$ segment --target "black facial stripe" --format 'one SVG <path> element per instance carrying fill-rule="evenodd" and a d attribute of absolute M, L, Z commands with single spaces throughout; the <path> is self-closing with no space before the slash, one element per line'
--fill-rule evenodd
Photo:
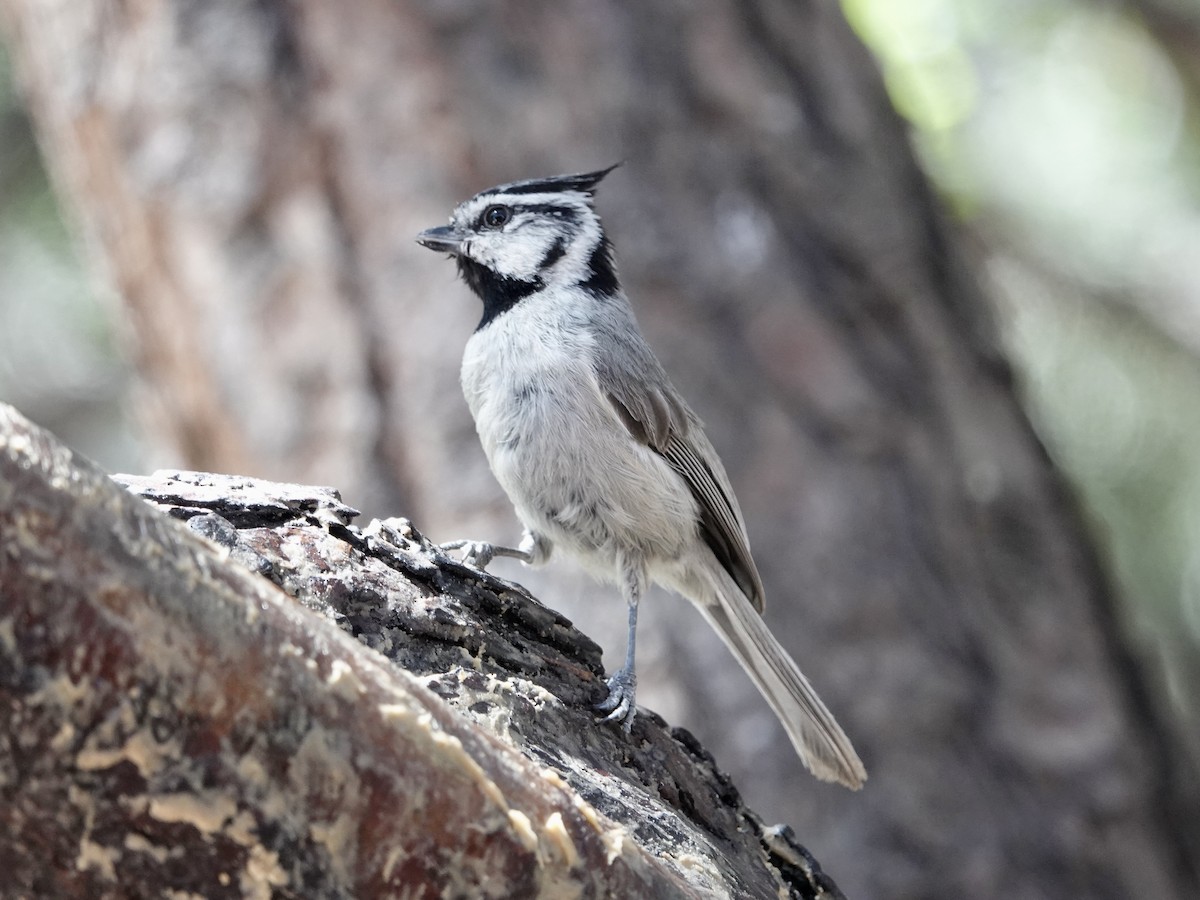
<path fill-rule="evenodd" d="M 611 247 L 606 236 L 602 235 L 600 241 L 592 253 L 588 261 L 588 277 L 579 285 L 589 291 L 596 294 L 607 295 L 616 293 L 619 288 L 618 280 L 612 258 Z"/>
<path fill-rule="evenodd" d="M 548 251 L 538 266 L 538 270 L 542 271 L 550 267 L 565 255 L 566 249 L 566 242 L 564 238 L 558 237 Z"/>
<path fill-rule="evenodd" d="M 543 285 L 540 280 L 526 281 L 501 276 L 486 267 L 463 255 L 459 255 L 457 259 L 459 272 L 470 289 L 479 296 L 483 304 L 483 316 L 476 329 L 481 329 L 497 317 L 511 309 L 524 298 L 541 289 Z"/>

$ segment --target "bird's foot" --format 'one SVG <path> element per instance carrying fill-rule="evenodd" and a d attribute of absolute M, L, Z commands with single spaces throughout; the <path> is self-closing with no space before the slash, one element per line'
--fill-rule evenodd
<path fill-rule="evenodd" d="M 636 713 L 636 672 L 622 667 L 607 680 L 609 693 L 606 699 L 597 704 L 595 708 L 606 714 L 601 721 L 619 724 L 626 733 L 630 733 Z"/>
<path fill-rule="evenodd" d="M 488 542 L 463 539 L 439 544 L 441 551 L 448 552 L 458 550 L 462 550 L 461 561 L 464 563 L 480 570 L 485 570 L 496 555 L 496 547 Z"/>
<path fill-rule="evenodd" d="M 483 571 L 495 558 L 501 556 L 514 558 L 524 562 L 530 562 L 531 556 L 530 552 L 523 549 L 502 546 L 483 541 L 468 540 L 464 539 L 447 542 L 438 546 L 444 552 L 462 550 L 461 562 Z"/>

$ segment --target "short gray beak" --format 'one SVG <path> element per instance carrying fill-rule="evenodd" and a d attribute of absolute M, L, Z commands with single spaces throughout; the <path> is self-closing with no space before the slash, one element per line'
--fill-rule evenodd
<path fill-rule="evenodd" d="M 452 226 L 447 225 L 428 229 L 418 234 L 416 238 L 417 242 L 431 250 L 453 254 L 459 253 L 463 239 L 462 235 L 455 231 Z"/>

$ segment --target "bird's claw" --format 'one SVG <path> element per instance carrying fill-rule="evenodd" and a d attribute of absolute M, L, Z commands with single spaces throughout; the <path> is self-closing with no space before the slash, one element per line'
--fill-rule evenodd
<path fill-rule="evenodd" d="M 461 561 L 484 572 L 496 555 L 496 546 L 488 542 L 471 540 L 455 540 L 438 545 L 443 552 L 462 550 Z"/>
<path fill-rule="evenodd" d="M 607 698 L 594 706 L 599 712 L 607 713 L 600 721 L 619 724 L 626 733 L 630 733 L 636 714 L 636 673 L 622 668 L 612 675 L 607 681 L 609 692 Z"/>

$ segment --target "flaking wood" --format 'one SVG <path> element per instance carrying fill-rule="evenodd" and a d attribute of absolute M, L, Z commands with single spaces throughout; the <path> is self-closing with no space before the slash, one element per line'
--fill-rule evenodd
<path fill-rule="evenodd" d="M 219 475 L 171 472 L 113 479 L 7 407 L 0 406 L 0 729 L 0 864 L 7 897 L 160 897 L 173 890 L 209 898 L 451 896 L 546 897 L 840 897 L 841 893 L 785 828 L 765 829 L 692 736 L 643 711 L 629 736 L 595 722 L 590 706 L 604 691 L 598 646 L 516 585 L 469 568 L 439 552 L 404 520 L 373 521 L 360 529 L 336 491 Z"/>

